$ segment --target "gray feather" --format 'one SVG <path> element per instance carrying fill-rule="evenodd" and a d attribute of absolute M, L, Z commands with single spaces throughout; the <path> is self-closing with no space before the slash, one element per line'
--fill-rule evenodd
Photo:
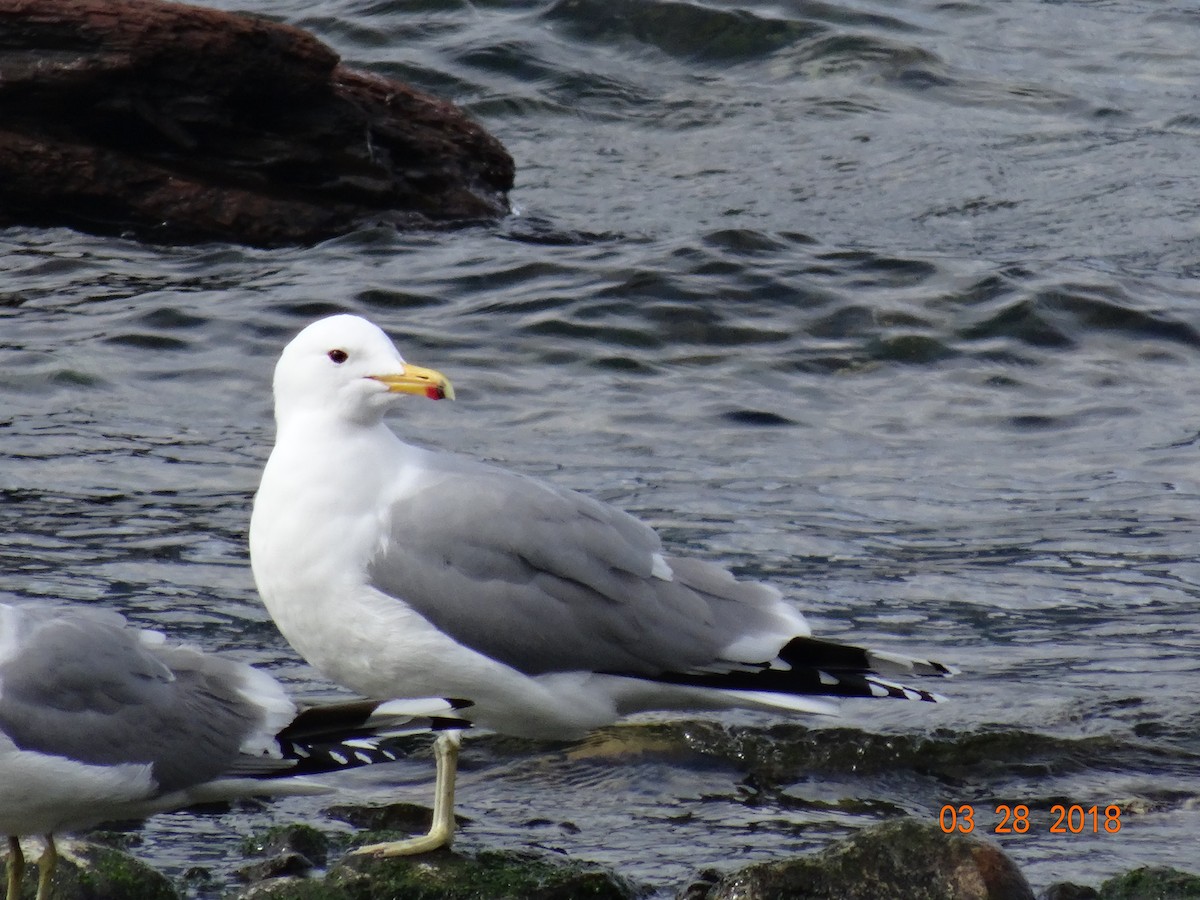
<path fill-rule="evenodd" d="M 0 666 L 0 728 L 19 748 L 93 764 L 149 763 L 163 793 L 207 781 L 222 773 L 237 754 L 240 743 L 262 724 L 262 710 L 237 692 L 245 679 L 239 665 L 183 648 L 146 647 L 120 617 L 61 610 L 18 610 L 21 631 L 14 649 Z"/>
<path fill-rule="evenodd" d="M 583 670 L 649 676 L 671 671 L 684 672 L 713 663 L 727 644 L 746 632 L 780 630 L 780 645 L 788 637 L 774 589 L 736 580 L 722 568 L 697 560 L 669 560 L 675 576 L 669 581 L 652 575 L 662 543 L 650 528 L 628 514 L 587 496 L 456 457 L 429 456 L 423 485 L 391 508 L 390 531 L 368 573 L 373 586 L 403 601 L 458 642 L 528 674 Z"/>

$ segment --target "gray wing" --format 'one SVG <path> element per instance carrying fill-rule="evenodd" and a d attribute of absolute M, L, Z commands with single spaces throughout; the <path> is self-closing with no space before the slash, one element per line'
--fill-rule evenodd
<path fill-rule="evenodd" d="M 646 675 L 702 669 L 718 661 L 721 649 L 747 633 L 779 631 L 781 644 L 787 636 L 787 620 L 778 612 L 779 594 L 768 586 L 737 581 L 722 568 L 696 560 L 666 559 L 674 574 L 668 581 L 655 574 L 662 543 L 648 526 L 610 505 L 527 477 L 462 460 L 436 458 L 417 491 L 392 507 L 390 536 L 369 570 L 374 587 L 401 599 L 457 641 L 528 674 L 580 670 Z"/>
<path fill-rule="evenodd" d="M 240 692 L 247 678 L 243 666 L 183 648 L 145 645 L 138 631 L 113 614 L 7 607 L 0 619 L 0 645 L 6 649 L 0 660 L 0 729 L 18 748 L 95 764 L 149 763 L 162 793 L 208 781 L 224 773 L 237 758 L 243 741 L 264 725 L 264 709 Z"/>

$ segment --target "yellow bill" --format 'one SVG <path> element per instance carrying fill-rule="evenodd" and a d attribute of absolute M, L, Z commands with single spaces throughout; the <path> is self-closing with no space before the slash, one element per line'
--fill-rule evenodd
<path fill-rule="evenodd" d="M 452 401 L 455 397 L 453 386 L 445 376 L 435 370 L 404 363 L 404 372 L 397 374 L 374 375 L 369 377 L 387 386 L 390 392 L 406 393 L 423 396 L 435 400 L 448 399 Z"/>

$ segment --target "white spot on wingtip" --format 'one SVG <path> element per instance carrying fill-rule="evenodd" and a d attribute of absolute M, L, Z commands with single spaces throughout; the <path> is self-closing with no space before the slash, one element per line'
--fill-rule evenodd
<path fill-rule="evenodd" d="M 831 686 L 839 684 L 840 680 L 834 676 L 824 671 L 818 671 L 818 675 L 820 682 L 824 685 Z"/>
<path fill-rule="evenodd" d="M 657 553 L 652 556 L 653 563 L 651 572 L 651 576 L 667 582 L 673 581 L 674 574 L 672 569 L 662 554 Z"/>

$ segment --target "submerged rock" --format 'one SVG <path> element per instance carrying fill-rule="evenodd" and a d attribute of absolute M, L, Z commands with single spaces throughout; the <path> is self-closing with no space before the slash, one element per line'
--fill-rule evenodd
<path fill-rule="evenodd" d="M 858 900 L 1034 900 L 1034 893 L 1015 865 L 996 845 L 976 838 L 944 834 L 939 828 L 907 818 L 872 826 L 816 854 L 782 861 L 750 865 L 705 887 L 694 886 L 687 894 L 689 900 Z"/>
<path fill-rule="evenodd" d="M 402 227 L 487 219 L 507 214 L 514 164 L 502 145 L 455 106 L 395 81 L 345 68 L 334 51 L 303 30 L 257 18 L 157 0 L 0 0 L 0 224 L 64 225 L 101 233 L 127 232 L 160 241 L 224 240 L 263 245 L 313 241 L 377 222 Z"/>
<path fill-rule="evenodd" d="M 449 851 L 439 851 L 419 856 L 379 859 L 369 856 L 346 856 L 321 879 L 283 879 L 260 884 L 239 895 L 242 900 L 363 900 L 400 897 L 410 900 L 531 900 L 633 900 L 641 894 L 615 874 L 593 865 L 552 859 L 541 855 L 494 851 L 470 855 Z"/>

